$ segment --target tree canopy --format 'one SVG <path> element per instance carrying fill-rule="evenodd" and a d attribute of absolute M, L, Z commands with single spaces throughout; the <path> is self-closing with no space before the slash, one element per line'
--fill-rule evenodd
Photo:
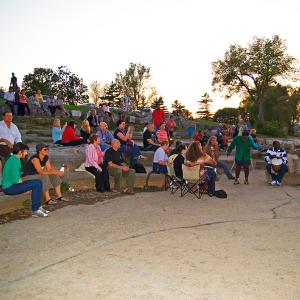
<path fill-rule="evenodd" d="M 240 92 L 247 93 L 253 102 L 257 103 L 258 111 L 258 120 L 263 124 L 265 120 L 264 101 L 264 97 L 269 86 L 277 83 L 279 79 L 296 79 L 298 76 L 298 71 L 296 67 L 296 59 L 287 53 L 287 47 L 285 41 L 281 39 L 277 34 L 270 38 L 261 38 L 255 37 L 253 41 L 246 48 L 239 45 L 231 45 L 225 53 L 224 58 L 216 61 L 212 63 L 213 73 L 213 78 L 212 83 L 214 90 L 223 91 L 229 97 Z"/>
<path fill-rule="evenodd" d="M 210 111 L 210 106 L 212 102 L 212 100 L 209 95 L 210 94 L 206 93 L 204 94 L 203 94 L 200 101 L 198 101 L 199 106 L 199 110 L 197 112 L 197 116 L 198 114 L 199 118 L 208 120 L 210 119 L 212 115 Z"/>

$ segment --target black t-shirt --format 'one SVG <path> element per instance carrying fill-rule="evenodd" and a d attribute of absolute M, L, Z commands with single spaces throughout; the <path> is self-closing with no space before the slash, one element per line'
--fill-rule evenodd
<path fill-rule="evenodd" d="M 111 162 L 117 165 L 122 165 L 122 163 L 124 163 L 121 150 L 119 148 L 116 152 L 112 147 L 107 150 L 106 150 L 104 158 L 104 162 L 106 166 L 108 166 L 108 162 L 112 161 Z"/>
<path fill-rule="evenodd" d="M 80 131 L 80 135 L 84 140 L 86 143 L 89 138 L 90 134 L 90 133 L 87 132 L 82 130 L 81 128 Z"/>
<path fill-rule="evenodd" d="M 184 162 L 184 157 L 180 154 L 178 154 L 176 158 L 175 158 L 173 163 L 174 169 L 174 170 L 176 177 L 182 179 L 183 177 L 182 165 Z"/>
<path fill-rule="evenodd" d="M 148 130 L 146 130 L 143 135 L 143 146 L 146 147 L 150 145 L 148 141 L 146 140 L 150 139 L 153 140 L 153 133 Z"/>
<path fill-rule="evenodd" d="M 115 132 L 114 133 L 114 138 L 120 141 L 121 145 L 126 145 L 126 142 L 120 139 L 117 134 L 120 132 L 124 135 L 126 134 L 124 130 L 123 132 L 120 128 L 116 128 Z"/>
<path fill-rule="evenodd" d="M 47 156 L 44 157 L 43 162 L 40 158 L 38 154 L 34 154 L 36 155 L 31 156 L 27 163 L 24 166 L 23 176 L 31 175 L 35 175 L 38 174 L 38 173 L 34 166 L 32 162 L 33 159 L 37 158 L 40 162 L 41 167 L 44 168 L 46 164 L 49 159 L 49 157 Z"/>
<path fill-rule="evenodd" d="M 93 127 L 97 126 L 98 120 L 97 121 L 97 116 L 95 115 L 96 116 L 90 115 L 87 119 L 89 123 L 90 126 Z"/>

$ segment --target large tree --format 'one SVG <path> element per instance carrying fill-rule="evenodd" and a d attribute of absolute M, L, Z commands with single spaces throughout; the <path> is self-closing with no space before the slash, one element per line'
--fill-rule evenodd
<path fill-rule="evenodd" d="M 231 45 L 225 54 L 223 59 L 218 60 L 212 63 L 213 73 L 213 77 L 212 84 L 215 90 L 226 92 L 226 97 L 228 98 L 240 92 L 246 92 L 253 101 L 257 103 L 258 111 L 258 119 L 263 124 L 265 120 L 264 107 L 264 97 L 269 86 L 276 83 L 280 78 L 291 79 L 295 79 L 297 71 L 295 64 L 296 60 L 287 53 L 286 43 L 277 34 L 270 38 L 261 38 L 255 37 L 252 43 L 245 47 L 238 45 Z"/>
<path fill-rule="evenodd" d="M 237 123 L 239 119 L 240 113 L 240 109 L 238 108 L 227 107 L 217 110 L 213 117 L 213 120 L 217 122 L 223 123 L 232 124 L 232 125 Z"/>
<path fill-rule="evenodd" d="M 208 93 L 204 93 L 202 96 L 200 101 L 198 101 L 199 109 L 197 112 L 197 115 L 200 117 L 198 118 L 209 120 L 211 117 L 210 106 L 212 102 L 212 100 L 209 95 Z"/>
<path fill-rule="evenodd" d="M 98 81 L 94 81 L 90 86 L 89 91 L 89 95 L 90 97 L 96 105 L 100 105 L 99 104 L 101 101 L 101 97 L 102 97 L 104 93 L 103 89 Z"/>
<path fill-rule="evenodd" d="M 113 80 L 110 84 L 105 87 L 104 91 L 104 95 L 102 98 L 102 100 L 108 102 L 110 106 L 120 106 L 123 101 L 121 96 L 121 92 L 119 87 Z"/>
<path fill-rule="evenodd" d="M 157 97 L 156 100 L 155 98 L 151 104 L 151 108 L 156 109 L 156 108 L 160 108 L 166 111 L 167 109 L 165 105 L 163 97 L 159 96 L 161 97 Z"/>
<path fill-rule="evenodd" d="M 185 109 L 185 105 L 183 105 L 179 100 L 175 100 L 171 105 L 171 106 L 173 110 L 174 111 L 181 112 L 183 112 L 181 111 Z"/>
<path fill-rule="evenodd" d="M 141 64 L 130 63 L 129 67 L 122 73 L 116 73 L 116 82 L 122 93 L 122 97 L 129 96 L 130 98 L 132 108 L 138 109 L 142 108 L 143 96 L 146 97 L 145 92 L 148 87 L 148 81 L 150 77 L 150 68 L 147 67 Z"/>

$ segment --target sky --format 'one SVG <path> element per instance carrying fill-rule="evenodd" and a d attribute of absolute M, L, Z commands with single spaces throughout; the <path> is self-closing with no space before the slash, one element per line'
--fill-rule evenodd
<path fill-rule="evenodd" d="M 288 43 L 288 53 L 300 60 L 299 14 L 300 10 L 300 0 L 254 0 L 250 1 L 232 0 L 212 0 L 208 1 L 192 0 L 66 0 L 0 0 L 1 21 L 0 32 L 1 39 L 0 48 L 0 86 L 8 88 L 11 72 L 15 72 L 19 83 L 25 74 L 31 73 L 34 67 L 55 68 L 62 65 L 68 66 L 75 73 L 79 75 L 88 87 L 95 79 L 102 84 L 112 81 L 115 77 L 115 73 L 123 71 L 128 67 L 130 62 L 140 63 L 150 67 L 151 76 L 150 83 L 157 88 L 159 95 L 163 96 L 168 107 L 177 99 L 195 114 L 198 108 L 198 102 L 204 93 L 208 92 L 213 100 L 212 109 L 214 111 L 220 108 L 237 106 L 239 102 L 237 98 L 225 101 L 221 94 L 213 94 L 211 85 L 212 75 L 211 63 L 222 57 L 231 44 L 239 44 L 245 46 L 255 37 L 270 37 L 277 34 Z"/>

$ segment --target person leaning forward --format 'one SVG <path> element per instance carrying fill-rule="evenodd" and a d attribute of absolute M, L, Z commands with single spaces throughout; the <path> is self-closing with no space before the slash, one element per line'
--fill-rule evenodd
<path fill-rule="evenodd" d="M 111 143 L 111 147 L 105 153 L 105 164 L 107 165 L 108 171 L 110 176 L 114 177 L 114 189 L 110 190 L 113 192 L 119 192 L 121 187 L 120 186 L 121 177 L 126 178 L 126 187 L 123 192 L 130 195 L 134 194 L 134 190 L 133 190 L 135 178 L 135 169 L 130 169 L 128 165 L 124 162 L 120 148 L 120 143 L 117 139 L 113 139 Z"/>

